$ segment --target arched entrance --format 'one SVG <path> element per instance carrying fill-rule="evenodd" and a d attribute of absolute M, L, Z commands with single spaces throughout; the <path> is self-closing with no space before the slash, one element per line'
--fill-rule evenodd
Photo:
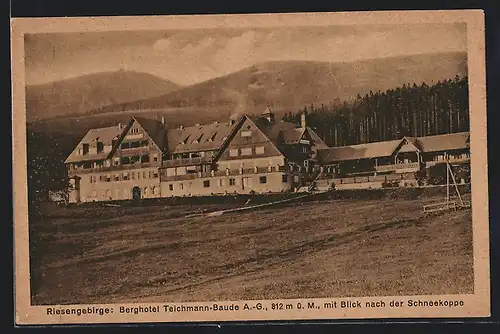
<path fill-rule="evenodd" d="M 132 199 L 135 200 L 140 200 L 141 198 L 141 188 L 137 186 L 135 186 L 134 188 L 133 186 L 132 193 Z"/>

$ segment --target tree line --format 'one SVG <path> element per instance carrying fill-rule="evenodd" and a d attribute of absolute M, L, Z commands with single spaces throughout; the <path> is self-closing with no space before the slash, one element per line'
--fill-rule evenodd
<path fill-rule="evenodd" d="M 358 95 L 353 101 L 319 106 L 311 105 L 302 109 L 295 113 L 289 112 L 283 116 L 283 120 L 299 124 L 301 113 L 305 112 L 307 125 L 315 130 L 328 146 L 342 146 L 398 139 L 407 136 L 415 137 L 469 131 L 468 76 L 461 77 L 457 76 L 453 79 L 443 80 L 431 85 L 424 83 L 418 85 L 414 83 L 382 92 L 370 92 L 364 96 Z"/>

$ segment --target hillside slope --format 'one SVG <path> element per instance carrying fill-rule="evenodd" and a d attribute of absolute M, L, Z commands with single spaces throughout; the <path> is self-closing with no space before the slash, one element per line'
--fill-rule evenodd
<path fill-rule="evenodd" d="M 177 84 L 146 73 L 126 71 L 117 71 L 92 74 L 50 83 L 26 86 L 26 104 L 28 121 L 64 116 L 83 114 L 88 110 L 98 108 L 106 105 L 115 104 L 147 98 L 167 93 L 178 88 Z"/>
<path fill-rule="evenodd" d="M 302 61 L 275 61 L 260 63 L 231 74 L 179 89 L 167 94 L 120 105 L 111 105 L 104 108 L 100 112 L 113 112 L 125 110 L 172 108 L 209 108 L 232 109 L 236 111 L 257 112 L 269 105 L 276 109 L 291 108 L 300 108 L 311 103 L 328 103 L 334 100 L 349 100 L 359 94 L 363 95 L 371 91 L 384 90 L 409 84 L 426 82 L 428 84 L 467 73 L 466 53 L 441 53 L 377 59 L 347 63 L 337 63 Z"/>

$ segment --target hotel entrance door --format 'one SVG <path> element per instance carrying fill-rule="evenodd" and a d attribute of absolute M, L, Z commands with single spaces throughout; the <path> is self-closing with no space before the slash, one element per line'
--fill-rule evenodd
<path fill-rule="evenodd" d="M 242 190 L 243 190 L 247 189 L 251 187 L 251 178 L 249 177 L 243 177 L 242 180 Z"/>

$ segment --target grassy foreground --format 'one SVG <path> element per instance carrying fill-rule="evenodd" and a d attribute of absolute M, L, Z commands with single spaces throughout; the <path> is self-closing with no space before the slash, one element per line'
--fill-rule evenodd
<path fill-rule="evenodd" d="M 195 212 L 192 206 L 162 206 L 115 208 L 57 208 L 32 225 L 31 237 L 34 243 L 32 251 L 32 304 L 62 304 L 127 302 L 200 301 L 295 298 L 473 293 L 472 217 L 470 209 L 425 216 L 421 207 L 432 198 L 414 200 L 395 199 L 375 200 L 329 200 L 308 202 L 212 217 L 183 218 Z M 195 209 L 209 211 L 238 205 L 207 205 Z"/>

